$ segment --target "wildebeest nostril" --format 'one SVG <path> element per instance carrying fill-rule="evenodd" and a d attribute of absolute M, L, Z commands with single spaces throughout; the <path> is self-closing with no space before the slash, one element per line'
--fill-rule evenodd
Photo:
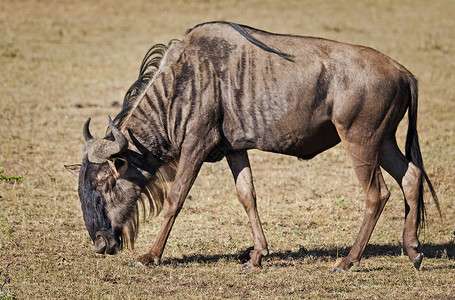
<path fill-rule="evenodd" d="M 99 254 L 104 254 L 106 251 L 106 247 L 107 249 L 108 242 L 102 235 L 98 234 L 96 235 L 95 244 L 95 252 Z"/>
<path fill-rule="evenodd" d="M 118 243 L 108 231 L 102 230 L 96 232 L 94 243 L 95 248 L 95 252 L 99 254 L 109 254 L 111 255 L 116 254 L 119 249 Z"/>

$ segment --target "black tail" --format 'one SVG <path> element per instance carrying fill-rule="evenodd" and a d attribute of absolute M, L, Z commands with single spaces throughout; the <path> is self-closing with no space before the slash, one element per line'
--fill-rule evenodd
<path fill-rule="evenodd" d="M 409 107 L 408 114 L 409 122 L 405 150 L 407 159 L 420 169 L 423 177 L 426 181 L 440 215 L 441 216 L 441 212 L 438 198 L 433 186 L 426 173 L 424 167 L 418 139 L 417 126 L 418 93 L 417 79 L 411 76 L 410 83 L 411 101 Z M 425 217 L 425 206 L 423 198 L 423 183 L 421 183 L 420 187 L 418 203 L 418 215 L 417 226 L 424 225 Z"/>

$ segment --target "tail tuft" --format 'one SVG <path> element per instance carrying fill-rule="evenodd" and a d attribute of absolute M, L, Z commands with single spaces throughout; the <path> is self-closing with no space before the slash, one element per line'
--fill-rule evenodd
<path fill-rule="evenodd" d="M 420 169 L 431 193 L 439 213 L 442 216 L 438 198 L 433 186 L 425 171 L 422 157 L 419 144 L 417 129 L 418 91 L 417 80 L 413 77 L 411 77 L 410 83 L 411 101 L 408 112 L 409 122 L 405 150 L 407 159 Z M 423 184 L 421 183 L 419 194 L 418 205 L 419 209 L 417 222 L 418 226 L 424 226 L 425 216 L 426 212 L 423 197 Z"/>

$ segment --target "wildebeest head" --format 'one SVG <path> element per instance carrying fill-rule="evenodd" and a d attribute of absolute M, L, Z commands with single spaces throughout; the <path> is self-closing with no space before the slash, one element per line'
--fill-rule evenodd
<path fill-rule="evenodd" d="M 128 141 L 117 129 L 109 118 L 111 132 L 114 139 L 110 140 L 106 138 L 102 139 L 96 139 L 90 134 L 89 127 L 90 119 L 85 123 L 83 132 L 86 143 L 82 152 L 82 162 L 79 174 L 79 186 L 78 191 L 86 227 L 93 242 L 97 253 L 103 253 L 114 254 L 120 249 L 122 244 L 120 240 L 123 230 L 122 218 L 118 209 L 113 209 L 115 198 L 115 191 L 121 188 L 117 182 L 122 180 L 125 175 L 128 168 L 127 162 L 123 158 L 114 156 L 119 155 L 127 149 L 128 145 Z"/>
<path fill-rule="evenodd" d="M 115 254 L 125 246 L 133 247 L 139 224 L 139 215 L 138 204 L 140 203 L 145 212 L 144 198 L 150 201 L 150 212 L 160 213 L 166 193 L 166 181 L 169 181 L 159 163 L 148 164 L 148 172 L 144 166 L 139 166 L 135 161 L 133 152 L 128 149 L 128 140 L 116 127 L 109 117 L 109 127 L 111 133 L 102 139 L 96 139 L 90 134 L 89 127 L 90 119 L 85 123 L 83 131 L 85 142 L 82 153 L 82 161 L 79 172 L 79 184 L 78 191 L 86 227 L 93 242 L 97 253 Z"/>

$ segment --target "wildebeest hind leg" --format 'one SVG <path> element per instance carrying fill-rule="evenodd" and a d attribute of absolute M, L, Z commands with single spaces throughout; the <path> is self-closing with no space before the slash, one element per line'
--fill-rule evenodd
<path fill-rule="evenodd" d="M 372 150 L 374 147 L 364 145 L 360 146 L 356 144 L 350 144 L 347 148 L 352 160 L 357 177 L 366 195 L 366 204 L 363 221 L 358 235 L 349 253 L 334 270 L 338 272 L 347 270 L 352 266 L 358 265 L 365 248 L 382 211 L 388 199 L 390 194 L 385 183 L 378 163 L 377 152 Z"/>
<path fill-rule="evenodd" d="M 251 170 L 247 152 L 243 151 L 244 152 L 234 152 L 226 156 L 229 165 L 235 181 L 238 198 L 245 210 L 247 214 L 252 228 L 254 245 L 253 250 L 249 251 L 249 261 L 243 266 L 246 268 L 256 267 L 260 266 L 262 257 L 268 255 L 267 245 L 257 210 L 256 199 Z"/>
<path fill-rule="evenodd" d="M 418 253 L 417 249 L 419 244 L 417 233 L 418 227 L 417 223 L 419 211 L 418 204 L 421 182 L 421 171 L 413 164 L 409 162 L 399 149 L 394 138 L 390 138 L 383 143 L 380 154 L 380 164 L 397 182 L 403 191 L 405 202 L 405 227 L 403 233 L 403 243 L 409 257 L 413 262 L 416 269 L 420 269 L 419 268 L 424 254 Z"/>

